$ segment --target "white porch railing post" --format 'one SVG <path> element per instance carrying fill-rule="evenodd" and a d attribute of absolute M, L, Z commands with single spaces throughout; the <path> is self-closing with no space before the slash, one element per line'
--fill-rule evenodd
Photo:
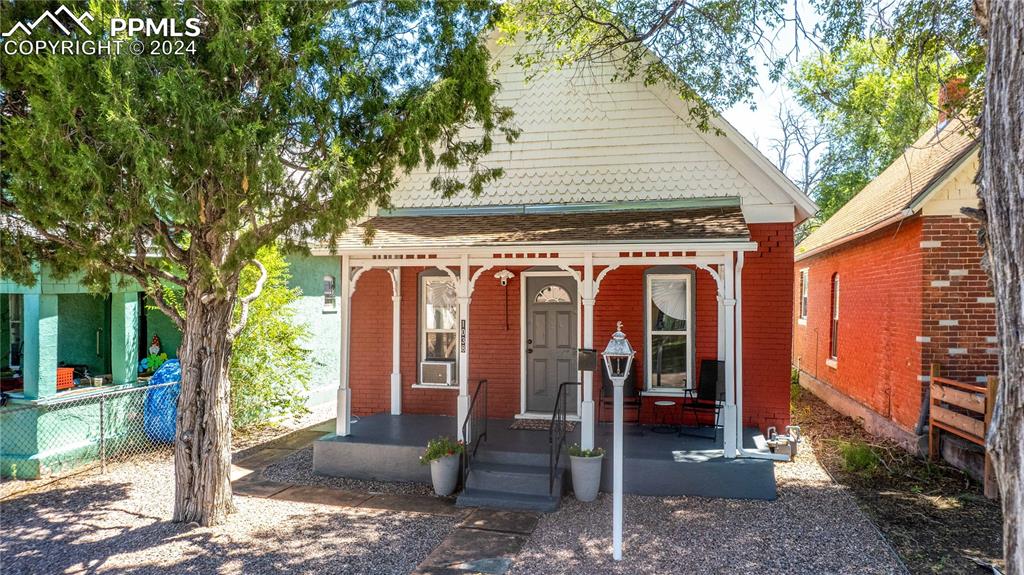
<path fill-rule="evenodd" d="M 594 349 L 594 308 L 595 302 L 593 264 L 593 253 L 587 252 L 584 257 L 582 305 L 583 311 L 583 347 L 587 349 Z M 583 395 L 581 407 L 581 448 L 586 449 L 593 449 L 595 439 L 595 413 L 593 397 L 593 371 L 583 371 L 582 378 Z"/>
<path fill-rule="evenodd" d="M 400 356 L 401 340 L 401 268 L 397 267 L 389 270 L 393 286 L 392 340 L 392 369 L 390 381 L 391 415 L 400 415 L 402 403 L 401 390 Z"/>
<path fill-rule="evenodd" d="M 469 386 L 469 355 L 468 351 L 470 308 L 470 284 L 471 280 L 468 254 L 461 257 L 460 274 L 457 285 L 457 295 L 459 310 L 459 364 L 458 368 L 459 386 L 459 392 L 457 400 L 457 437 L 461 440 L 466 440 L 462 432 L 463 423 L 468 415 L 470 405 Z"/>
<path fill-rule="evenodd" d="M 723 281 L 724 288 L 725 328 L 726 355 L 725 360 L 725 380 L 724 430 L 724 455 L 727 459 L 736 457 L 737 445 L 736 426 L 735 383 L 735 293 L 734 256 L 731 252 L 726 260 Z"/>
<path fill-rule="evenodd" d="M 343 255 L 341 265 L 339 301 L 340 341 L 339 368 L 339 385 L 337 397 L 336 435 L 341 436 L 348 436 L 351 431 L 351 392 L 349 382 L 351 320 L 351 264 L 349 255 Z"/>

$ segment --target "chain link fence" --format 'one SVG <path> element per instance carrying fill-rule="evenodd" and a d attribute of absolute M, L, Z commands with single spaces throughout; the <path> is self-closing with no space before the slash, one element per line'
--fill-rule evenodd
<path fill-rule="evenodd" d="M 103 473 L 109 463 L 140 457 L 167 458 L 172 455 L 175 429 L 176 405 L 180 383 L 174 382 L 113 390 L 79 391 L 34 404 L 0 406 L 0 474 L 5 482 L 12 480 L 50 478 L 96 467 Z"/>

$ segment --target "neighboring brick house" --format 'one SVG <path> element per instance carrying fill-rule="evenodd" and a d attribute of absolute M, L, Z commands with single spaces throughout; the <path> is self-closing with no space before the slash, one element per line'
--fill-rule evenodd
<path fill-rule="evenodd" d="M 943 376 L 975 384 L 996 373 L 994 301 L 981 262 L 983 252 L 977 241 L 978 222 L 961 214 L 961 208 L 978 206 L 974 179 L 978 166 L 978 143 L 958 122 L 932 128 L 833 216 L 797 246 L 795 259 L 793 364 L 799 371 L 801 384 L 842 412 L 862 420 L 868 431 L 895 439 L 909 449 L 918 451 L 923 429 L 922 404 L 932 364 L 937 364 Z"/>

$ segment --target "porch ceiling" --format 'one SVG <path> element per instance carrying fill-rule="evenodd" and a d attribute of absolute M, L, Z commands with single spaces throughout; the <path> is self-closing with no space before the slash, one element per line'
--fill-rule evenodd
<path fill-rule="evenodd" d="M 686 241 L 747 241 L 751 237 L 739 206 L 639 211 L 630 210 L 590 212 L 496 215 L 377 216 L 354 227 L 337 241 L 337 248 L 478 247 L 522 245 L 600 243 L 656 243 Z M 363 239 L 369 236 L 373 238 L 368 245 Z"/>

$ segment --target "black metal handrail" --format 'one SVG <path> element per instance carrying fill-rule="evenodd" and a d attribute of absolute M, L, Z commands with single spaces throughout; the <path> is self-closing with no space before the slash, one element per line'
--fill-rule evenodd
<path fill-rule="evenodd" d="M 484 379 L 479 381 L 471 398 L 469 408 L 461 427 L 463 439 L 466 443 L 465 455 L 463 465 L 462 481 L 464 487 L 468 478 L 471 463 L 474 458 L 481 442 L 487 440 L 487 399 L 488 381 Z M 474 433 L 471 439 L 468 433 Z M 478 401 L 481 402 L 478 407 Z"/>
<path fill-rule="evenodd" d="M 565 442 L 567 433 L 568 401 L 566 395 L 567 386 L 580 386 L 580 382 L 564 382 L 559 385 L 549 431 L 549 495 L 553 490 L 554 480 L 556 471 Z"/>

